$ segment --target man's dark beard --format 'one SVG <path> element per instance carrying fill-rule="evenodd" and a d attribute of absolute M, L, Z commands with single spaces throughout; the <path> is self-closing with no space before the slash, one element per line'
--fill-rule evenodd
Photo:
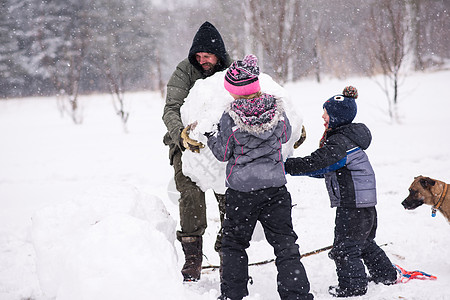
<path fill-rule="evenodd" d="M 207 77 L 212 75 L 218 71 L 220 70 L 221 63 L 219 62 L 218 62 L 214 65 L 213 65 L 210 63 L 205 63 L 201 66 L 205 65 L 209 65 L 211 68 L 207 70 L 203 69 L 203 66 L 202 69 L 202 73 Z"/>

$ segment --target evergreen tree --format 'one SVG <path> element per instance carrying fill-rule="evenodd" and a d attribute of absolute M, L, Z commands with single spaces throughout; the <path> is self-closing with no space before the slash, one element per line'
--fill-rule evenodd
<path fill-rule="evenodd" d="M 23 87 L 24 83 L 23 77 L 19 76 L 24 73 L 19 64 L 16 63 L 19 57 L 19 45 L 16 33 L 18 27 L 13 15 L 13 8 L 11 4 L 11 0 L 0 0 L 0 97 L 4 98 L 9 95 L 16 95 L 21 88 Z"/>

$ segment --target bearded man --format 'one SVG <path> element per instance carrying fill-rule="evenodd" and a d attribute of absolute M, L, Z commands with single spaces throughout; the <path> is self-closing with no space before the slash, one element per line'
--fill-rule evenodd
<path fill-rule="evenodd" d="M 198 79 L 204 79 L 218 72 L 227 69 L 232 61 L 226 50 L 222 37 L 216 28 L 210 22 L 204 22 L 195 35 L 187 58 L 178 64 L 167 85 L 166 103 L 164 108 L 163 119 L 168 131 L 164 137 L 164 143 L 169 146 L 169 155 L 170 163 L 174 169 L 174 176 L 176 187 L 180 193 L 179 206 L 181 228 L 177 233 L 177 239 L 181 242 L 185 258 L 185 263 L 181 271 L 184 281 L 196 281 L 200 279 L 203 254 L 202 249 L 202 237 L 207 226 L 206 213 L 205 193 L 187 176 L 183 175 L 182 160 L 183 151 L 187 150 L 198 152 L 199 147 L 180 137 L 184 127 L 182 122 L 180 110 L 190 90 Z M 225 207 L 225 195 L 214 193 L 219 203 L 220 217 L 222 223 Z M 220 253 L 221 241 L 221 231 L 219 231 L 214 249 Z"/>

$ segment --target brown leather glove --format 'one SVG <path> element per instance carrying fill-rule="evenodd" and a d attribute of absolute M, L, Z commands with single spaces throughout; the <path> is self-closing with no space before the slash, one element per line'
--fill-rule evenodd
<path fill-rule="evenodd" d="M 181 133 L 181 137 L 183 144 L 184 147 L 189 150 L 193 152 L 198 153 L 200 152 L 200 149 L 205 147 L 202 143 L 190 138 L 189 135 L 191 129 L 191 125 L 189 125 L 185 127 Z"/>
<path fill-rule="evenodd" d="M 304 126 L 302 124 L 302 130 L 300 138 L 295 142 L 293 147 L 295 148 L 293 149 L 296 149 L 305 141 L 306 137 L 306 131 Z"/>

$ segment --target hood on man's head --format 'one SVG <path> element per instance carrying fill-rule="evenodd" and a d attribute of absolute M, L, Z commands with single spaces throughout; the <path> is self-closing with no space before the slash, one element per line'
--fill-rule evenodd
<path fill-rule="evenodd" d="M 206 21 L 200 27 L 194 37 L 191 48 L 190 48 L 188 57 L 191 64 L 192 64 L 201 70 L 201 66 L 199 64 L 196 59 L 196 53 L 201 52 L 211 53 L 216 55 L 223 66 L 223 70 L 226 68 L 227 54 L 226 50 L 225 45 L 221 36 L 217 29 L 210 23 Z"/>

